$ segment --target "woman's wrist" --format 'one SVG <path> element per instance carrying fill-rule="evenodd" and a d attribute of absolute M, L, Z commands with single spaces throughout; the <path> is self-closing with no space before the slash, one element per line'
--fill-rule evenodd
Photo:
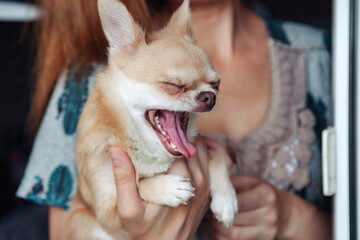
<path fill-rule="evenodd" d="M 277 239 L 284 240 L 309 239 L 314 239 L 312 238 L 315 234 L 319 237 L 316 239 L 328 239 L 330 224 L 330 216 L 329 216 L 310 203 L 304 200 L 292 193 L 288 192 L 283 192 L 281 191 L 280 195 L 282 200 L 283 208 L 283 213 L 280 220 L 278 230 Z"/>
<path fill-rule="evenodd" d="M 292 201 L 292 196 L 287 192 L 282 191 L 277 189 L 278 193 L 277 193 L 279 201 L 278 200 L 279 207 L 277 208 L 281 210 L 279 212 L 278 227 L 278 231 L 276 235 L 277 240 L 278 239 L 287 239 L 283 237 L 288 235 L 290 222 L 292 217 L 292 203 L 289 202 Z"/>

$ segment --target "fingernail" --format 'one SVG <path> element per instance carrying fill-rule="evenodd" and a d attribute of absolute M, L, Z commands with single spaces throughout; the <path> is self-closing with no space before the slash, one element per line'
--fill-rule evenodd
<path fill-rule="evenodd" d="M 110 151 L 110 155 L 112 160 L 113 165 L 116 166 L 120 166 L 122 162 L 121 153 L 120 155 L 119 151 L 115 150 L 111 150 L 113 151 Z"/>

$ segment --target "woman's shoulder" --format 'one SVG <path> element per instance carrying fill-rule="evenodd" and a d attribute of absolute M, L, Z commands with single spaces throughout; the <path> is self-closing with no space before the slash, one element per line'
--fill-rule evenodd
<path fill-rule="evenodd" d="M 328 32 L 324 29 L 313 26 L 307 24 L 289 21 L 280 21 L 267 18 L 265 20 L 269 31 L 272 38 L 276 40 L 296 48 L 305 49 L 312 49 L 317 48 L 322 49 L 329 50 L 330 46 L 330 40 Z"/>
<path fill-rule="evenodd" d="M 319 47 L 324 48 L 328 48 L 329 42 L 329 36 L 327 32 L 323 29 L 308 25 L 300 23 L 292 22 L 282 22 L 282 25 L 290 44 L 295 47 L 304 48 Z"/>
<path fill-rule="evenodd" d="M 296 56 L 301 56 L 304 61 L 304 67 L 303 69 L 306 82 L 307 94 L 311 101 L 307 101 L 317 103 L 321 106 L 326 107 L 326 111 L 324 110 L 328 123 L 332 123 L 331 98 L 331 94 L 330 67 L 331 63 L 330 58 L 330 41 L 329 36 L 326 30 L 305 24 L 288 21 L 280 21 L 265 17 L 264 19 L 267 25 L 267 28 L 272 41 L 276 43 L 271 45 L 274 48 L 272 52 L 275 55 L 285 56 L 284 59 L 288 59 L 287 56 L 298 55 Z M 293 67 L 299 67 L 297 65 Z"/>

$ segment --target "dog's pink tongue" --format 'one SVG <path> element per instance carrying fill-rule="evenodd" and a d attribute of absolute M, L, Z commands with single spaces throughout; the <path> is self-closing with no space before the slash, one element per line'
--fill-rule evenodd
<path fill-rule="evenodd" d="M 186 158 L 190 158 L 196 155 L 196 148 L 189 142 L 186 135 L 186 130 L 188 129 L 183 129 L 181 123 L 180 115 L 181 114 L 168 111 L 162 111 L 163 114 L 165 118 L 161 118 L 160 120 L 160 124 L 164 127 L 165 127 L 168 134 L 170 138 L 172 143 L 176 145 L 177 151 L 184 155 Z M 165 119 L 165 122 L 161 121 Z"/>

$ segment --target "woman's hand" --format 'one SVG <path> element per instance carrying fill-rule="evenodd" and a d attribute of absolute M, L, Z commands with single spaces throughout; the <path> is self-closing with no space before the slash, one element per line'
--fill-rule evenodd
<path fill-rule="evenodd" d="M 221 223 L 214 221 L 214 225 L 216 238 L 220 240 L 227 239 L 233 239 L 250 240 L 257 239 L 262 240 L 285 239 L 330 239 L 331 234 L 330 227 L 330 217 L 320 211 L 314 206 L 291 193 L 285 192 L 280 190 L 268 183 L 259 179 L 242 175 L 237 175 L 232 178 L 232 182 L 237 192 L 238 206 L 238 213 L 235 219 L 233 227 L 227 229 Z"/>
<path fill-rule="evenodd" d="M 111 157 L 113 161 L 113 170 L 117 188 L 118 198 L 118 212 L 122 223 L 132 239 L 187 239 L 193 236 L 209 206 L 209 198 L 210 194 L 208 176 L 208 162 L 207 149 L 205 144 L 200 137 L 196 139 L 196 147 L 198 152 L 197 157 L 190 159 L 177 159 L 167 173 L 180 174 L 191 179 L 195 189 L 195 196 L 189 201 L 187 205 L 182 205 L 176 208 L 168 207 L 145 202 L 140 198 L 138 194 L 134 168 L 127 154 L 119 148 L 112 147 L 110 151 Z"/>
<path fill-rule="evenodd" d="M 288 215 L 285 209 L 286 204 L 283 204 L 286 198 L 284 194 L 269 184 L 258 179 L 242 175 L 238 175 L 232 178 L 232 182 L 237 192 L 238 206 L 238 213 L 234 221 L 233 227 L 229 229 L 225 228 L 221 223 L 214 222 L 214 226 L 217 231 L 216 235 L 218 239 L 239 239 L 243 240 L 254 239 L 271 240 L 275 238 L 280 228 L 287 219 Z"/>

